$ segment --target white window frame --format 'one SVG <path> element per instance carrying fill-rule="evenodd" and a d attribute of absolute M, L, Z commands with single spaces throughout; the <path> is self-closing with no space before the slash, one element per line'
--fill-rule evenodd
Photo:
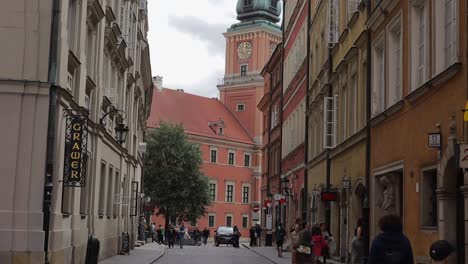
<path fill-rule="evenodd" d="M 228 163 L 227 161 L 228 165 L 232 165 L 234 165 L 232 166 L 236 165 L 236 157 L 235 152 L 236 154 L 235 150 L 228 150 Z M 231 164 L 230 161 L 230 154 L 233 154 L 233 163 Z"/>
<path fill-rule="evenodd" d="M 412 73 L 411 71 L 412 80 L 411 91 L 413 91 L 420 87 L 427 81 L 429 64 L 428 66 L 429 34 L 429 15 L 428 0 L 421 0 L 417 2 L 413 2 L 411 9 L 411 20 L 412 18 L 411 28 L 412 34 L 410 34 L 411 42 L 411 47 Z"/>
<path fill-rule="evenodd" d="M 247 214 L 242 214 L 241 223 L 242 228 L 248 228 L 249 226 L 249 215 Z M 246 226 L 243 226 L 244 220 L 245 217 L 247 219 L 246 224 Z"/>
<path fill-rule="evenodd" d="M 240 76 L 247 76 L 248 74 L 248 64 L 241 64 L 240 67 Z M 245 73 L 243 73 L 243 67 L 245 67 Z"/>
<path fill-rule="evenodd" d="M 336 111 L 337 107 L 336 105 L 337 99 L 336 95 L 331 97 L 324 97 L 324 109 L 323 113 L 324 117 L 323 124 L 324 124 L 323 131 L 324 131 L 323 138 L 323 145 L 325 149 L 330 149 L 335 147 L 336 143 Z"/>
<path fill-rule="evenodd" d="M 218 197 L 217 198 L 217 194 L 218 186 L 217 181 L 211 180 L 210 179 L 209 184 L 209 196 L 211 200 L 211 187 L 210 185 L 213 184 L 214 184 L 214 199 L 211 201 L 216 201 Z"/>
<path fill-rule="evenodd" d="M 350 127 L 351 128 L 350 135 L 354 135 L 357 131 L 357 127 L 358 103 L 358 80 L 357 63 L 356 61 L 352 63 L 351 62 L 350 73 L 350 86 L 352 86 L 348 88 L 350 93 L 349 94 L 350 101 L 351 101 L 349 105 L 350 107 L 350 119 L 349 121 L 351 122 Z"/>
<path fill-rule="evenodd" d="M 385 42 L 384 33 L 382 32 L 376 39 L 373 45 L 372 68 L 372 79 L 371 112 L 373 117 L 381 113 L 385 108 L 386 75 L 385 58 Z"/>
<path fill-rule="evenodd" d="M 214 213 L 208 213 L 208 227 L 212 228 L 216 226 L 216 214 Z M 213 224 L 211 227 L 210 222 L 210 217 L 213 217 Z"/>
<path fill-rule="evenodd" d="M 210 158 L 210 163 L 218 163 L 218 148 L 216 147 L 210 147 L 210 155 L 209 160 Z M 214 162 L 212 159 L 212 151 L 216 151 L 216 159 Z"/>
<path fill-rule="evenodd" d="M 252 157 L 251 153 L 247 152 L 244 152 L 244 159 L 243 163 L 244 167 L 250 167 L 252 166 Z M 249 162 L 248 166 L 246 166 L 246 156 L 250 157 L 249 158 Z"/>
<path fill-rule="evenodd" d="M 225 189 L 225 202 L 230 203 L 234 203 L 235 201 L 235 183 L 233 182 L 226 182 Z M 230 201 L 228 201 L 228 186 L 232 186 L 232 200 Z"/>
<path fill-rule="evenodd" d="M 445 66 L 446 68 L 457 62 L 457 47 L 458 39 L 457 12 L 458 12 L 457 5 L 457 0 L 444 0 L 444 32 L 445 38 L 444 44 Z M 448 10 L 447 7 L 450 3 L 451 7 L 451 10 Z M 452 17 L 448 17 L 449 14 Z"/>
<path fill-rule="evenodd" d="M 403 66 L 402 59 L 403 59 L 402 54 L 403 50 L 402 45 L 403 33 L 402 20 L 402 16 L 401 11 L 389 24 L 387 27 L 388 40 L 388 55 L 387 53 L 388 61 L 388 88 L 386 104 L 386 108 L 391 106 L 400 101 L 402 97 L 403 78 L 402 70 Z"/>
<path fill-rule="evenodd" d="M 249 204 L 251 199 L 251 185 L 249 184 L 243 184 L 242 187 L 242 198 L 241 203 L 245 204 Z M 247 202 L 244 202 L 244 188 L 246 187 L 248 188 L 247 197 Z"/>
<path fill-rule="evenodd" d="M 241 103 L 242 104 L 237 104 L 236 107 L 236 111 L 238 112 L 242 112 L 246 111 L 245 108 L 246 110 L 245 104 Z M 239 109 L 239 107 L 242 107 L 242 109 Z"/>
<path fill-rule="evenodd" d="M 235 226 L 234 225 L 234 218 L 232 214 L 226 214 L 225 220 L 226 226 L 231 227 Z M 228 221 L 227 220 L 229 216 L 231 219 L 231 225 L 228 225 Z"/>
<path fill-rule="evenodd" d="M 340 4 L 339 0 L 329 0 L 328 3 L 328 24 L 327 22 L 328 28 L 327 26 L 328 34 L 328 43 L 331 47 L 332 46 L 337 43 L 338 43 L 340 32 L 339 26 L 340 24 L 340 17 L 339 10 Z"/>

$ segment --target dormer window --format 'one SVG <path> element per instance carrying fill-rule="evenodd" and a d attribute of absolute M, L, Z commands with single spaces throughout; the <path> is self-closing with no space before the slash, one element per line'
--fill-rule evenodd
<path fill-rule="evenodd" d="M 252 0 L 244 0 L 243 2 L 245 7 L 252 6 Z"/>

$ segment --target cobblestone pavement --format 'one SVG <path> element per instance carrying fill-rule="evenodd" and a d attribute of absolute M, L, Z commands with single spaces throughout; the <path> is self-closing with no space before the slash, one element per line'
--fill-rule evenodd
<path fill-rule="evenodd" d="M 156 243 L 149 243 L 141 247 L 136 248 L 130 252 L 130 255 L 117 255 L 99 262 L 99 264 L 148 264 L 155 263 L 156 260 L 160 258 L 164 255 L 165 247 L 164 245 L 159 245 Z"/>
<path fill-rule="evenodd" d="M 167 249 L 166 254 L 155 263 L 158 264 L 253 264 L 251 263 L 260 264 L 269 264 L 273 263 L 266 258 L 252 251 L 241 246 L 240 248 L 234 248 L 230 246 L 221 245 L 220 247 L 214 247 L 212 243 L 205 246 L 186 246 L 182 249 L 177 247 L 169 249 Z"/>

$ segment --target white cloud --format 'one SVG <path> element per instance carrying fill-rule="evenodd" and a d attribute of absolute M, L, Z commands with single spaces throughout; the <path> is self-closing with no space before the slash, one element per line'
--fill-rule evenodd
<path fill-rule="evenodd" d="M 236 0 L 173 0 L 169 1 L 155 0 L 150 0 L 148 4 L 149 26 L 149 32 L 148 36 L 150 47 L 151 56 L 152 74 L 164 76 L 164 87 L 183 89 L 187 92 L 212 97 L 217 95 L 217 79 L 223 77 L 225 64 L 224 51 L 225 42 L 222 34 L 232 24 L 236 23 Z"/>

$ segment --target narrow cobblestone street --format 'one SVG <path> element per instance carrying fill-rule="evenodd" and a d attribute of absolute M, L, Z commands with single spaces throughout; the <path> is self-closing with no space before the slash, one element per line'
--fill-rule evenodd
<path fill-rule="evenodd" d="M 274 263 L 266 258 L 244 247 L 236 248 L 226 246 L 214 247 L 210 244 L 205 247 L 203 246 L 186 246 L 182 249 L 177 247 L 166 250 L 166 254 L 155 263 L 160 264 L 204 264 L 208 263 L 225 264 L 235 263 L 236 264 L 252 263 L 259 264 L 267 264 Z"/>

